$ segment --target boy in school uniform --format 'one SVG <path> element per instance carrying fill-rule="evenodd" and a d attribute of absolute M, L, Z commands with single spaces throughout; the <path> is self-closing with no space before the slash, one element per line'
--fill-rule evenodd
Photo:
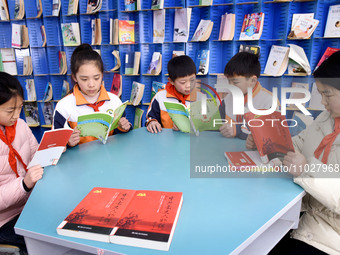
<path fill-rule="evenodd" d="M 164 105 L 164 101 L 181 103 L 187 106 L 189 106 L 195 95 L 190 95 L 195 87 L 196 83 L 196 67 L 194 61 L 188 56 L 185 55 L 172 58 L 168 63 L 168 71 L 169 75 L 168 82 L 164 90 L 159 91 L 152 100 L 147 112 L 146 117 L 147 118 L 146 125 L 148 131 L 152 133 L 157 133 L 162 131 L 162 128 L 171 128 L 178 129 L 174 125 Z"/>
<path fill-rule="evenodd" d="M 240 88 L 244 95 L 245 95 L 244 100 L 245 113 L 248 111 L 248 88 L 252 88 L 252 102 L 255 109 L 267 109 L 271 108 L 273 99 L 272 98 L 272 93 L 266 89 L 262 87 L 258 80 L 261 70 L 261 66 L 257 56 L 255 54 L 247 52 L 240 52 L 232 57 L 225 67 L 224 74 L 227 78 L 230 84 Z M 222 135 L 228 138 L 237 137 L 241 139 L 246 139 L 249 132 L 246 127 L 245 127 L 240 124 L 230 124 L 233 123 L 243 123 L 243 115 L 233 115 L 233 97 L 231 93 L 228 93 L 222 101 L 220 108 L 220 113 L 223 119 L 223 115 L 227 122 L 221 126 L 220 131 Z"/>

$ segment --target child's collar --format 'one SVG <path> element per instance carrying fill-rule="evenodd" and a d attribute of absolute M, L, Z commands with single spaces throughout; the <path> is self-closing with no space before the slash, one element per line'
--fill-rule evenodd
<path fill-rule="evenodd" d="M 79 88 L 79 85 L 76 84 L 73 89 L 73 93 L 75 97 L 77 106 L 91 104 L 91 103 L 87 101 L 81 92 Z M 101 84 L 100 92 L 99 96 L 96 102 L 94 103 L 97 103 L 103 101 L 109 101 L 110 99 L 110 98 L 104 86 L 102 85 Z"/>

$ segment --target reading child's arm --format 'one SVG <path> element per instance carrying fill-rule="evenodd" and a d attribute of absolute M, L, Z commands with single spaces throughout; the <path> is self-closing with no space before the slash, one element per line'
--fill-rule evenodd
<path fill-rule="evenodd" d="M 146 124 L 147 128 L 148 126 L 151 122 L 156 121 L 160 124 L 162 123 L 161 120 L 161 115 L 160 106 L 158 101 L 156 97 L 157 97 L 157 93 L 156 95 L 153 99 L 148 109 L 146 116 Z"/>

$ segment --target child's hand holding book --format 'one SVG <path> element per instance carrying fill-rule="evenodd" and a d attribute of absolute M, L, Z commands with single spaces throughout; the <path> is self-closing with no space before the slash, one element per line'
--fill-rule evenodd
<path fill-rule="evenodd" d="M 300 176 L 304 171 L 305 166 L 307 163 L 307 161 L 305 157 L 302 153 L 295 151 L 297 152 L 291 152 L 291 151 L 287 153 L 283 160 L 283 165 L 287 166 L 289 170 L 289 173 L 296 177 Z"/>
<path fill-rule="evenodd" d="M 76 146 L 80 141 L 80 130 L 79 130 L 76 128 L 78 127 L 74 128 L 73 132 L 68 142 L 68 145 L 72 147 Z"/>
<path fill-rule="evenodd" d="M 131 128 L 131 125 L 129 121 L 124 117 L 123 117 L 119 120 L 118 124 L 119 128 L 124 130 L 127 131 Z"/>

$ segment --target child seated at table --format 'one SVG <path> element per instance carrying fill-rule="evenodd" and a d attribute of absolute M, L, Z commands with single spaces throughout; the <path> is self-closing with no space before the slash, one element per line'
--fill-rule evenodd
<path fill-rule="evenodd" d="M 53 129 L 63 128 L 66 121 L 68 121 L 69 126 L 74 129 L 74 131 L 67 144 L 71 147 L 98 139 L 94 137 L 80 137 L 80 131 L 76 128 L 78 116 L 95 112 L 114 112 L 114 110 L 122 104 L 121 100 L 115 95 L 113 93 L 107 92 L 103 84 L 104 65 L 100 55 L 88 44 L 82 44 L 75 49 L 71 57 L 71 68 L 72 78 L 76 83 L 71 93 L 57 103 L 53 120 Z M 131 130 L 132 126 L 128 120 L 124 117 L 125 113 L 119 121 L 118 128 L 110 132 L 110 135 Z"/>
<path fill-rule="evenodd" d="M 0 244 L 5 244 L 18 246 L 22 251 L 26 251 L 24 239 L 22 236 L 15 234 L 14 227 L 23 208 L 33 188 L 38 180 L 42 178 L 43 173 L 43 169 L 39 164 L 28 169 L 27 166 L 35 153 L 38 146 L 37 141 L 27 124 L 23 120 L 19 118 L 23 103 L 24 96 L 22 87 L 17 79 L 6 73 L 0 71 L 0 160 L 0 215 Z"/>
<path fill-rule="evenodd" d="M 172 58 L 168 63 L 168 69 L 169 77 L 165 89 L 160 91 L 156 94 L 152 100 L 147 112 L 146 117 L 147 118 L 146 125 L 148 131 L 152 133 L 157 133 L 162 131 L 162 128 L 172 128 L 177 129 L 174 125 L 164 105 L 164 101 L 173 102 L 179 102 L 187 106 L 191 105 L 190 104 L 190 99 L 191 93 L 195 87 L 196 83 L 196 67 L 194 61 L 188 56 L 185 55 Z"/>
<path fill-rule="evenodd" d="M 240 52 L 232 57 L 225 67 L 224 74 L 227 78 L 230 84 L 239 88 L 245 96 L 244 101 L 245 112 L 248 112 L 248 88 L 252 88 L 252 102 L 255 109 L 267 109 L 271 108 L 273 99 L 272 98 L 272 93 L 266 89 L 262 87 L 258 79 L 260 77 L 261 67 L 258 57 L 255 54 L 247 52 Z M 233 123 L 243 123 L 243 115 L 233 115 L 233 95 L 229 92 L 222 101 L 220 108 L 221 117 L 224 117 L 227 122 L 220 127 L 221 134 L 227 138 L 236 137 L 243 139 L 247 139 L 248 132 L 246 128 L 240 124 L 230 124 Z"/>
<path fill-rule="evenodd" d="M 293 138 L 295 152 L 288 152 L 284 158 L 283 163 L 287 167 L 294 178 L 294 182 L 300 185 L 307 193 L 303 200 L 302 208 L 303 214 L 300 219 L 298 228 L 284 237 L 276 247 L 272 250 L 270 254 L 340 254 L 340 172 L 339 168 L 340 160 L 340 139 L 339 141 L 340 126 L 340 52 L 336 52 L 325 61 L 321 65 L 313 74 L 315 79 L 316 85 L 319 92 L 322 96 L 322 103 L 327 110 L 320 113 L 310 126 Z M 248 149 L 256 147 L 250 134 L 249 136 L 246 144 Z"/>

